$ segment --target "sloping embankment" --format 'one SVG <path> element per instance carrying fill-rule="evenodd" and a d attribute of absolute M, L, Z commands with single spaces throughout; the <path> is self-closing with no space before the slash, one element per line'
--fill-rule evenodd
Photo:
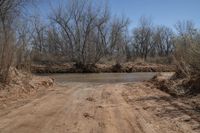
<path fill-rule="evenodd" d="M 30 97 L 34 97 L 35 96 L 40 95 L 48 88 L 54 85 L 54 80 L 50 78 L 46 77 L 42 77 L 34 76 L 29 73 L 24 72 L 13 68 L 11 68 L 9 76 L 10 82 L 6 84 L 0 84 L 0 109 L 11 107 L 14 104 L 20 101 L 22 102 L 26 101 L 27 98 L 30 99 Z"/>
<path fill-rule="evenodd" d="M 165 74 L 161 73 L 153 78 L 150 82 L 152 83 L 159 89 L 170 94 L 174 99 L 180 101 L 186 105 L 188 105 L 187 106 L 183 108 L 179 108 L 185 113 L 186 113 L 192 117 L 199 123 L 200 123 L 200 80 L 199 76 L 193 76 L 189 78 L 176 78 L 176 75 L 172 73 Z M 197 127 L 200 129 L 200 126 Z M 192 108 L 189 108 L 190 107 Z"/>
<path fill-rule="evenodd" d="M 175 66 L 171 65 L 154 64 L 138 63 L 124 63 L 126 64 L 118 65 L 100 64 L 93 65 L 89 65 L 82 68 L 77 68 L 76 65 L 72 64 L 54 65 L 33 65 L 31 70 L 32 70 L 33 73 L 106 73 L 121 72 L 125 72 L 129 73 L 134 72 L 171 72 L 175 71 Z"/>

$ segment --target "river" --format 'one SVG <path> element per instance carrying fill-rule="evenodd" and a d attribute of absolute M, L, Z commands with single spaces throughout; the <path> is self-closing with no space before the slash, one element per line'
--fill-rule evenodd
<path fill-rule="evenodd" d="M 61 84 L 65 83 L 74 82 L 81 82 L 98 83 L 122 83 L 133 82 L 137 82 L 146 80 L 150 80 L 151 78 L 157 74 L 158 73 L 150 72 L 142 72 L 138 73 L 101 73 L 81 74 L 46 74 L 42 76 L 49 76 L 55 79 L 57 83 L 61 83 Z"/>

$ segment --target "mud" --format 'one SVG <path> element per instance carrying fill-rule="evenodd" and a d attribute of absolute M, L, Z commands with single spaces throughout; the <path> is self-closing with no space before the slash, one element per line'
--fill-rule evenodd
<path fill-rule="evenodd" d="M 68 83 L 64 85 L 59 85 L 55 84 L 53 88 L 47 89 L 44 95 L 31 99 L 26 103 L 19 105 L 15 103 L 16 108 L 5 108 L 0 110 L 0 133 L 37 133 L 111 133 L 196 133 L 200 132 L 199 114 L 189 105 L 182 102 L 166 93 L 155 88 L 153 84 L 146 82 L 141 82 L 137 83 L 118 83 L 112 84 L 106 83 L 102 84 L 96 83 Z M 5 115 L 5 110 L 8 112 Z M 192 115 L 191 112 L 195 112 Z"/>

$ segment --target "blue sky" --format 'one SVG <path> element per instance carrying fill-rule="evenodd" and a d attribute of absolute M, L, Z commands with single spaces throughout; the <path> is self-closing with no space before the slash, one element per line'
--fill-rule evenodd
<path fill-rule="evenodd" d="M 110 8 L 111 6 L 113 12 L 117 14 L 124 14 L 131 19 L 132 23 L 132 27 L 133 26 L 137 25 L 138 21 L 141 16 L 146 16 L 151 17 L 154 23 L 157 24 L 167 25 L 168 26 L 173 27 L 175 23 L 179 20 L 192 20 L 198 27 L 200 24 L 200 0 L 110 0 Z"/>
<path fill-rule="evenodd" d="M 155 25 L 156 24 L 170 26 L 168 27 L 173 27 L 175 23 L 179 20 L 192 20 L 196 25 L 196 26 L 200 27 L 200 0 L 107 0 L 111 9 L 112 14 L 115 15 L 120 16 L 124 15 L 129 18 L 130 18 L 131 22 L 130 28 L 137 26 L 139 18 L 142 16 L 152 17 L 151 18 Z M 55 5 L 62 1 L 65 2 L 66 0 L 43 0 L 44 1 L 38 3 L 39 5 L 39 9 L 35 10 L 40 14 L 42 14 L 42 16 L 47 16 L 48 13 L 49 15 L 50 9 L 50 1 L 51 1 L 52 5 Z"/>

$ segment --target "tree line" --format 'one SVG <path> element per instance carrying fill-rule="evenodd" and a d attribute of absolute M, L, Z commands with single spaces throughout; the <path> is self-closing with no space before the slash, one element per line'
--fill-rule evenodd
<path fill-rule="evenodd" d="M 184 73 L 189 73 L 189 68 L 199 69 L 199 58 L 199 52 L 200 34 L 199 29 L 190 21 L 179 21 L 175 26 L 175 30 L 169 27 L 161 25 L 155 25 L 150 18 L 144 16 L 140 18 L 138 26 L 132 29 L 129 28 L 130 20 L 126 16 L 119 17 L 112 15 L 109 9 L 108 5 L 98 5 L 92 1 L 80 0 L 70 0 L 57 7 L 53 7 L 51 12 L 48 16 L 48 20 L 38 15 L 23 15 L 23 12 L 29 4 L 34 1 L 29 0 L 0 0 L 0 81 L 6 81 L 10 66 L 26 69 L 30 68 L 32 62 L 40 63 L 49 62 L 56 62 L 60 61 L 69 62 L 75 62 L 76 66 L 80 67 L 98 63 L 103 58 L 112 58 L 118 65 L 122 62 L 135 60 L 135 59 L 140 58 L 144 60 L 148 60 L 148 58 L 155 58 L 159 57 L 172 58 L 176 59 L 178 65 Z M 182 67 L 186 64 L 190 64 L 189 67 Z M 194 60 L 189 59 L 194 58 Z"/>
<path fill-rule="evenodd" d="M 108 7 L 97 6 L 90 2 L 86 1 L 74 0 L 76 1 L 70 1 L 67 6 L 60 6 L 52 11 L 49 17 L 49 24 L 42 24 L 41 18 L 35 17 L 33 22 L 35 32 L 34 37 L 33 50 L 36 52 L 48 54 L 52 54 L 52 56 L 62 56 L 69 60 L 81 65 L 94 64 L 98 62 L 102 57 L 113 57 L 117 64 L 123 60 L 128 60 L 134 58 L 139 57 L 145 60 L 149 57 L 162 56 L 169 56 L 174 50 L 174 33 L 172 29 L 168 27 L 164 26 L 155 26 L 149 18 L 145 17 L 141 17 L 138 27 L 137 27 L 130 31 L 129 27 L 130 23 L 130 20 L 124 16 L 120 17 L 113 17 L 109 11 Z"/>

